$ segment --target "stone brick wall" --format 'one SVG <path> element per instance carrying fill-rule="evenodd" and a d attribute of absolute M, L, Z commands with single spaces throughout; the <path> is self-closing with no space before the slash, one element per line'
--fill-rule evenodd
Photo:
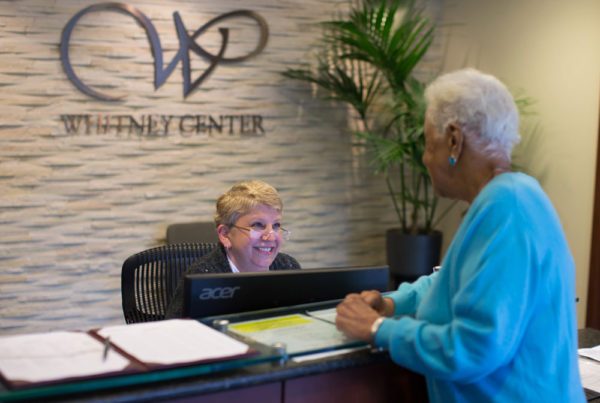
<path fill-rule="evenodd" d="M 221 14 L 244 8 L 260 14 L 270 27 L 267 46 L 257 56 L 238 63 L 219 64 L 201 86 L 184 99 L 181 62 L 160 88 L 153 88 L 153 59 L 145 32 L 130 15 L 108 11 L 85 14 L 73 30 L 69 49 L 75 74 L 96 90 L 125 97 L 121 102 L 102 102 L 80 92 L 67 78 L 59 59 L 62 29 L 79 10 L 99 2 L 78 0 L 0 1 L 0 228 L 0 335 L 58 329 L 82 329 L 123 322 L 120 291 L 120 264 L 132 253 L 164 243 L 166 227 L 171 223 L 211 219 L 216 198 L 237 181 L 259 178 L 277 187 L 284 201 L 284 224 L 293 234 L 282 250 L 296 257 L 303 267 L 374 264 L 385 263 L 384 231 L 395 223 L 393 213 L 384 185 L 359 150 L 351 147 L 348 116 L 344 107 L 318 99 L 316 88 L 284 78 L 278 72 L 303 62 L 309 63 L 320 29 L 315 23 L 346 11 L 347 1 L 325 0 L 177 1 L 131 0 L 125 2 L 144 13 L 155 26 L 163 48 L 165 66 L 180 48 L 172 14 L 177 11 L 189 33 Z M 242 54 L 256 46 L 258 28 L 250 19 L 228 19 L 219 25 L 231 28 L 229 53 Z M 209 52 L 218 53 L 221 37 L 214 27 L 195 40 Z M 209 66 L 204 58 L 191 54 L 192 80 Z M 168 136 L 161 130 L 160 119 L 164 115 L 173 115 Z M 79 129 L 68 131 L 61 115 L 74 115 L 69 122 L 79 122 Z M 127 117 L 132 116 L 138 123 L 145 122 L 144 131 L 129 129 Z M 221 132 L 206 125 L 220 122 L 223 115 L 226 123 Z M 186 131 L 180 132 L 176 123 L 183 115 Z M 157 123 L 148 130 L 148 116 Z"/>

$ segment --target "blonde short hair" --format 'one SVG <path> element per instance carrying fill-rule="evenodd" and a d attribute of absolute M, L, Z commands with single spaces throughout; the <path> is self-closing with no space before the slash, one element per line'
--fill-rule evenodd
<path fill-rule="evenodd" d="M 251 180 L 253 181 L 236 183 L 233 187 L 218 198 L 216 205 L 216 212 L 214 216 L 214 220 L 217 227 L 222 224 L 230 226 L 236 223 L 239 217 L 250 212 L 259 205 L 263 204 L 273 208 L 282 214 L 283 209 L 283 203 L 276 189 L 270 185 L 260 180 Z"/>

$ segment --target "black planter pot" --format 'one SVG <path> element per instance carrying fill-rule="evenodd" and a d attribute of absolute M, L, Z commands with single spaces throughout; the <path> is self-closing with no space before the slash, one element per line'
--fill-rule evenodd
<path fill-rule="evenodd" d="M 389 229 L 386 233 L 386 242 L 387 260 L 390 271 L 390 289 L 396 289 L 399 284 L 406 281 L 411 282 L 415 281 L 418 277 L 432 273 L 433 267 L 439 264 L 441 251 L 442 233 L 437 230 L 431 234 L 422 234 L 412 235 L 403 233 L 401 229 Z"/>

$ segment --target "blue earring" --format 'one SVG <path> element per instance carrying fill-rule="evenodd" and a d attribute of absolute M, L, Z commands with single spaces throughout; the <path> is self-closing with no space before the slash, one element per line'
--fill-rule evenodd
<path fill-rule="evenodd" d="M 456 159 L 452 156 L 450 156 L 449 161 L 450 165 L 453 166 L 456 164 Z"/>

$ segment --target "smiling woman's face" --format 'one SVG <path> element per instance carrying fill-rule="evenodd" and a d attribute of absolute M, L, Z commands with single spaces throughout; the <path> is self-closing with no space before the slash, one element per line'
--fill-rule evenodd
<path fill-rule="evenodd" d="M 224 227 L 221 232 L 229 242 L 230 247 L 226 246 L 228 255 L 237 268 L 242 272 L 261 271 L 267 271 L 269 267 L 277 255 L 281 246 L 283 239 L 280 231 L 278 231 L 281 226 L 281 216 L 280 212 L 273 208 L 264 204 L 260 204 L 248 213 L 239 217 L 234 226 Z M 251 228 L 264 230 L 264 235 L 258 236 L 252 236 L 249 230 Z"/>

